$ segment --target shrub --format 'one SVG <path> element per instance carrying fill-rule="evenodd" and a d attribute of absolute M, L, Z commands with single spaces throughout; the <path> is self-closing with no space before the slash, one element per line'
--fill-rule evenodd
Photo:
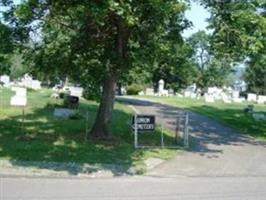
<path fill-rule="evenodd" d="M 127 94 L 130 95 L 136 95 L 141 91 L 143 90 L 143 86 L 141 85 L 136 84 L 132 84 L 128 86 L 127 89 Z"/>

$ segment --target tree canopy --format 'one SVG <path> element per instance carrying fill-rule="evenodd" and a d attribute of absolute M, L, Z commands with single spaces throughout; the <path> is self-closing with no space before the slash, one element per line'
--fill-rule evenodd
<path fill-rule="evenodd" d="M 24 45 L 24 54 L 26 59 L 33 69 L 49 74 L 58 74 L 58 76 L 69 76 L 74 80 L 78 80 L 86 87 L 93 88 L 98 91 L 102 86 L 102 91 L 100 105 L 95 125 L 92 131 L 92 136 L 101 138 L 109 136 L 109 124 L 110 124 L 116 85 L 119 79 L 130 70 L 137 66 L 145 68 L 152 66 L 156 62 L 176 62 L 171 58 L 178 50 L 178 45 L 183 42 L 181 35 L 182 30 L 186 27 L 188 22 L 184 18 L 184 12 L 186 8 L 186 4 L 175 0 L 164 1 L 144 0 L 130 0 L 126 1 L 110 0 L 105 1 L 91 0 L 78 1 L 76 0 L 45 0 L 41 1 L 35 0 L 27 0 L 16 6 L 12 4 L 9 13 L 9 22 L 17 27 L 23 33 L 27 32 L 28 39 Z M 165 55 L 163 58 L 158 59 L 159 55 Z M 166 55 L 170 58 L 165 60 Z"/>
<path fill-rule="evenodd" d="M 253 73 L 260 73 L 264 62 L 264 55 L 266 48 L 266 4 L 264 0 L 233 1 L 229 0 L 219 1 L 197 0 L 210 11 L 211 15 L 209 21 L 210 35 L 200 31 L 194 35 L 186 42 L 180 33 L 190 25 L 184 14 L 190 1 L 164 0 L 85 0 L 81 1 L 75 0 L 25 0 L 17 5 L 11 0 L 0 0 L 0 6 L 5 6 L 5 10 L 1 13 L 0 36 L 0 70 L 5 71 L 10 68 L 6 65 L 10 53 L 16 48 L 22 56 L 31 72 L 41 77 L 49 77 L 69 78 L 74 81 L 81 83 L 91 96 L 100 96 L 100 104 L 94 127 L 91 131 L 91 136 L 98 138 L 110 137 L 109 125 L 110 125 L 117 83 L 131 81 L 138 78 L 138 72 L 144 73 L 146 78 L 156 83 L 159 79 L 164 78 L 167 85 L 175 89 L 182 88 L 196 80 L 202 86 L 222 85 L 226 74 L 235 63 L 249 60 L 249 70 Z"/>

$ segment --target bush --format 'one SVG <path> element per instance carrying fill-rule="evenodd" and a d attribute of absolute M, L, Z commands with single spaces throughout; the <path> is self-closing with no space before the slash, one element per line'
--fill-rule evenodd
<path fill-rule="evenodd" d="M 128 86 L 127 89 L 127 94 L 130 95 L 136 95 L 141 91 L 143 90 L 143 86 L 141 85 L 136 84 L 132 84 Z"/>

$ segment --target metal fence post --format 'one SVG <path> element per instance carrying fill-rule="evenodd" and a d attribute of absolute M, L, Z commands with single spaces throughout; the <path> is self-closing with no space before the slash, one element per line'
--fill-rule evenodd
<path fill-rule="evenodd" d="M 189 148 L 189 136 L 188 125 L 189 117 L 188 113 L 186 113 L 185 120 L 185 127 L 184 140 L 184 144 L 185 148 Z"/>
<path fill-rule="evenodd" d="M 180 120 L 177 114 L 176 119 L 176 124 L 175 137 L 175 143 L 177 143 L 178 139 L 179 127 L 180 123 L 179 125 Z"/>
<path fill-rule="evenodd" d="M 87 109 L 86 113 L 85 126 L 85 140 L 89 139 L 88 138 L 88 133 L 89 135 L 88 131 L 89 132 L 88 128 L 89 130 L 89 124 L 88 126 L 89 118 L 89 113 Z"/>
<path fill-rule="evenodd" d="M 164 136 L 163 129 L 163 125 L 161 125 L 161 148 L 165 147 L 164 146 Z"/>
<path fill-rule="evenodd" d="M 137 115 L 135 112 L 134 119 L 134 147 L 137 148 L 138 148 L 138 134 L 137 119 Z"/>
<path fill-rule="evenodd" d="M 22 122 L 21 127 L 23 135 L 25 132 L 24 128 L 25 130 L 24 126 L 25 116 L 24 105 L 22 108 Z"/>

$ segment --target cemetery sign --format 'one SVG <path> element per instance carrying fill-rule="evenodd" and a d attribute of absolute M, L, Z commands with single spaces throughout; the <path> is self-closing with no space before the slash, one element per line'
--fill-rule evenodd
<path fill-rule="evenodd" d="M 155 116 L 153 115 L 135 115 L 137 116 L 133 116 L 132 121 L 132 126 L 133 130 L 135 130 L 135 126 L 137 126 L 137 131 L 154 131 L 155 127 Z"/>

